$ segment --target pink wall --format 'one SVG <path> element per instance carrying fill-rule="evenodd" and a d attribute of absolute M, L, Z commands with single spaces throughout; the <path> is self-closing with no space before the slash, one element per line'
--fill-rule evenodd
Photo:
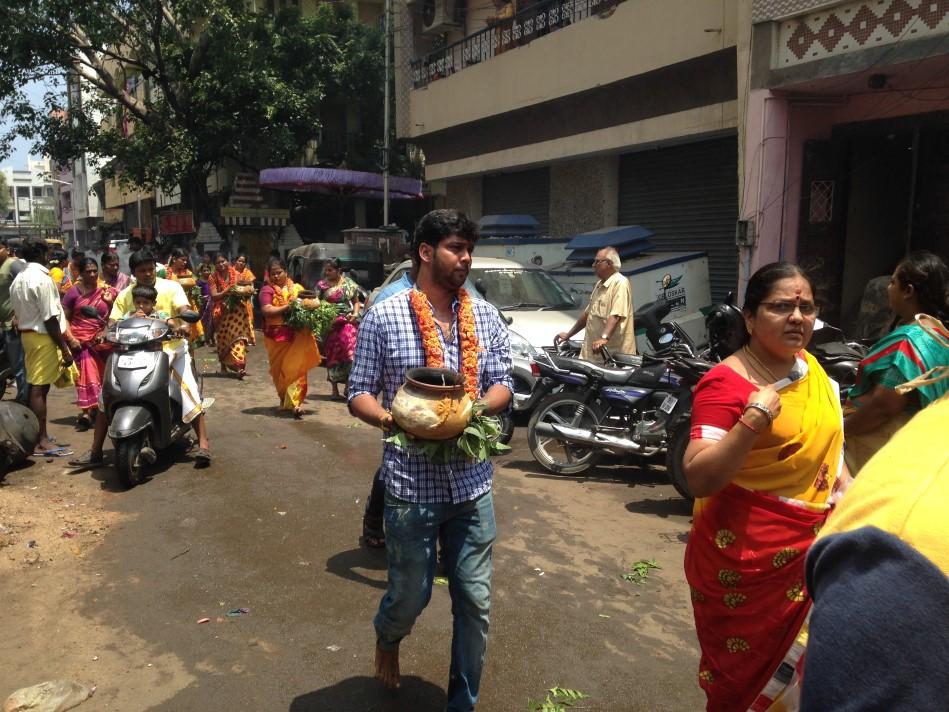
<path fill-rule="evenodd" d="M 812 96 L 776 95 L 768 90 L 755 90 L 750 93 L 746 114 L 743 166 L 744 180 L 740 217 L 755 222 L 757 243 L 754 248 L 742 250 L 740 269 L 740 290 L 742 294 L 749 275 L 762 265 L 779 258 L 796 260 L 804 142 L 811 139 L 828 139 L 835 125 L 940 111 L 949 111 L 949 99 L 946 88 L 905 92 L 884 92 L 845 96 Z"/>

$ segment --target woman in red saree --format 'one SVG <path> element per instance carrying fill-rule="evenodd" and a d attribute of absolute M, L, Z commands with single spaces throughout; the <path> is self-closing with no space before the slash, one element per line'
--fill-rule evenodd
<path fill-rule="evenodd" d="M 701 654 L 699 681 L 707 695 L 707 710 L 795 710 L 810 601 L 804 585 L 804 561 L 808 549 L 832 508 L 832 498 L 842 493 L 850 479 L 843 462 L 842 417 L 837 390 L 818 363 L 803 349 L 810 339 L 817 313 L 811 285 L 799 268 L 788 263 L 773 263 L 758 270 L 748 282 L 743 313 L 749 337 L 746 344 L 705 376 L 694 391 L 691 441 L 684 458 L 685 471 L 695 499 L 693 525 L 685 554 L 685 569 L 691 592 Z"/>
<path fill-rule="evenodd" d="M 73 284 L 63 297 L 63 308 L 74 340 L 73 347 L 75 361 L 79 374 L 76 384 L 77 392 L 77 403 L 82 411 L 78 420 L 78 426 L 86 430 L 94 423 L 105 366 L 110 350 L 109 344 L 102 342 L 99 338 L 116 296 L 116 291 L 100 280 L 98 266 L 94 259 L 84 257 L 79 260 L 79 280 Z M 100 319 L 94 319 L 81 314 L 82 306 L 90 306 L 96 309 Z"/>
<path fill-rule="evenodd" d="M 215 340 L 222 373 L 234 371 L 241 380 L 246 374 L 246 351 L 251 335 L 244 302 L 251 297 L 252 287 L 239 286 L 239 275 L 222 254 L 218 254 L 215 260 L 215 269 L 210 278 L 211 297 L 213 304 L 212 318 L 214 323 Z"/>
<path fill-rule="evenodd" d="M 298 419 L 303 416 L 303 405 L 308 389 L 308 371 L 321 364 L 321 355 L 312 332 L 307 329 L 295 330 L 285 324 L 284 317 L 302 290 L 302 286 L 292 282 L 287 275 L 285 266 L 278 260 L 272 260 L 269 267 L 269 283 L 262 288 L 260 295 L 261 310 L 264 317 L 264 339 L 270 365 L 270 373 L 280 401 L 279 409 L 289 411 Z"/>

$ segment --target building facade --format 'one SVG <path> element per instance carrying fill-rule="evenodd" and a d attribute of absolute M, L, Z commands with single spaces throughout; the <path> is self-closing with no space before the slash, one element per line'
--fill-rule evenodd
<path fill-rule="evenodd" d="M 5 225 L 15 227 L 31 227 L 56 228 L 58 224 L 56 212 L 55 193 L 49 158 L 28 159 L 26 169 L 20 169 L 9 166 L 0 170 L 4 174 L 11 198 L 9 212 L 3 217 Z"/>
<path fill-rule="evenodd" d="M 397 132 L 424 150 L 428 185 L 448 204 L 476 218 L 486 214 L 513 213 L 534 215 L 548 235 L 560 238 L 608 226 L 641 224 L 656 232 L 655 243 L 663 250 L 706 250 L 709 256 L 713 298 L 721 298 L 738 284 L 735 224 L 738 214 L 738 123 L 737 48 L 743 1 L 669 0 L 660 3 L 637 0 L 544 0 L 532 3 L 463 4 L 449 0 L 405 3 L 396 1 Z"/>
<path fill-rule="evenodd" d="M 739 76 L 748 76 L 747 98 L 742 111 L 742 187 L 741 210 L 746 246 L 742 247 L 742 279 L 762 264 L 777 259 L 792 259 L 815 271 L 826 318 L 854 331 L 869 279 L 890 274 L 899 258 L 911 249 L 928 249 L 949 254 L 949 2 L 928 0 L 880 0 L 848 2 L 809 0 L 755 0 L 752 4 L 750 40 L 739 57 Z"/>

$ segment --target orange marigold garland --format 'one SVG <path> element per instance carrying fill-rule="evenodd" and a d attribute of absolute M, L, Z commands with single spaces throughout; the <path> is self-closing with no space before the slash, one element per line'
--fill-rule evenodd
<path fill-rule="evenodd" d="M 479 343 L 475 328 L 472 301 L 465 288 L 459 290 L 460 305 L 458 316 L 458 326 L 461 344 L 461 371 L 465 384 L 465 390 L 473 402 L 479 398 L 478 350 Z M 445 368 L 444 353 L 439 339 L 432 309 L 426 296 L 414 287 L 410 292 L 410 303 L 420 330 L 427 366 L 433 368 Z"/>
<path fill-rule="evenodd" d="M 435 464 L 450 464 L 462 456 L 474 462 L 483 462 L 493 455 L 499 455 L 511 449 L 499 441 L 502 434 L 501 425 L 497 417 L 484 415 L 484 405 L 475 402 L 470 422 L 464 432 L 456 438 L 443 441 L 409 440 L 404 432 L 398 430 L 385 440 L 405 450 L 416 450 Z M 458 316 L 458 327 L 461 346 L 461 370 L 464 380 L 466 393 L 476 402 L 479 394 L 478 353 L 480 349 L 475 327 L 472 301 L 466 290 L 460 289 L 460 306 Z M 420 330 L 427 367 L 444 368 L 445 359 L 431 307 L 426 296 L 414 287 L 410 292 L 410 304 Z"/>

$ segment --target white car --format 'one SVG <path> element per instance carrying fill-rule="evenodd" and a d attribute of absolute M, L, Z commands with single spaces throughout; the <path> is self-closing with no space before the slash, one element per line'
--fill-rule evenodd
<path fill-rule="evenodd" d="M 522 410 L 533 389 L 536 378 L 531 370 L 532 355 L 546 346 L 551 346 L 556 335 L 571 328 L 581 312 L 567 292 L 542 269 L 503 259 L 474 257 L 466 288 L 474 296 L 481 296 L 499 309 L 508 324 L 512 354 L 515 391 L 513 409 Z M 392 282 L 398 280 L 411 269 L 411 261 L 406 260 L 397 266 L 378 289 L 371 293 L 368 302 L 370 307 L 377 293 Z M 582 331 L 576 338 L 582 340 Z"/>

